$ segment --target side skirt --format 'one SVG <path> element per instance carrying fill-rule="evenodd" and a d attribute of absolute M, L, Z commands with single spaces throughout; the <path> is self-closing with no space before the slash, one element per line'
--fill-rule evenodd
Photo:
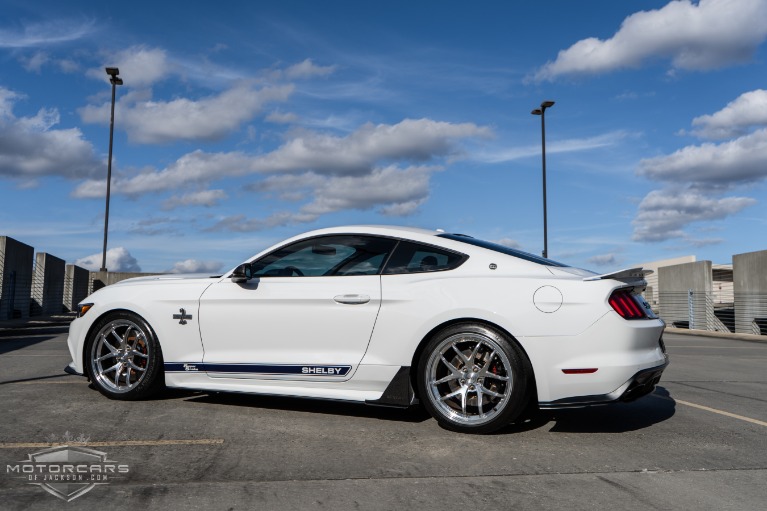
<path fill-rule="evenodd" d="M 410 366 L 401 366 L 385 390 L 382 396 L 376 400 L 365 400 L 366 405 L 405 408 L 418 403 L 418 402 L 411 384 L 410 375 Z"/>

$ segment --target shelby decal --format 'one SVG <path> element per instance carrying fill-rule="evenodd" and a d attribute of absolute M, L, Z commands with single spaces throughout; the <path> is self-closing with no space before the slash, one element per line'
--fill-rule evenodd
<path fill-rule="evenodd" d="M 302 368 L 302 374 L 310 374 L 327 375 L 334 376 L 338 375 L 345 374 L 344 367 L 306 366 Z"/>
<path fill-rule="evenodd" d="M 321 376 L 338 377 L 347 375 L 351 371 L 351 366 L 345 365 L 340 366 L 318 365 L 280 365 L 258 364 L 223 363 L 183 362 L 166 362 L 164 366 L 165 372 L 202 372 L 222 374 L 256 374 L 274 376 L 286 376 L 290 375 L 303 376 Z"/>

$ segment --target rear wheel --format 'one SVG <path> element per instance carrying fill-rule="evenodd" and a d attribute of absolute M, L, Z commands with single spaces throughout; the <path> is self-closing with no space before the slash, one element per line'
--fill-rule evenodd
<path fill-rule="evenodd" d="M 162 368 L 163 361 L 159 343 L 149 325 L 138 315 L 125 311 L 108 314 L 98 322 L 86 347 L 86 366 L 91 380 L 99 391 L 111 399 L 126 400 L 134 400 L 147 397 L 161 388 L 164 383 Z"/>
<path fill-rule="evenodd" d="M 421 400 L 431 415 L 442 425 L 448 429 L 471 433 L 489 433 L 509 424 L 523 411 L 527 402 L 527 376 L 521 352 L 517 345 L 500 332 L 480 324 L 464 323 L 448 327 L 440 331 L 429 341 L 418 363 L 418 384 Z"/>

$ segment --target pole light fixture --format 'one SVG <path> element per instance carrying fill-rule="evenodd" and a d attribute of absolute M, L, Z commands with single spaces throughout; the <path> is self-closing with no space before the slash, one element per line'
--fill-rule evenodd
<path fill-rule="evenodd" d="M 540 115 L 541 119 L 542 158 L 542 178 L 543 200 L 543 220 L 544 246 L 542 254 L 544 258 L 548 258 L 547 227 L 547 191 L 546 168 L 546 155 L 545 132 L 545 110 L 553 106 L 556 102 L 549 100 L 547 100 L 542 102 L 539 108 L 532 110 L 531 115 Z"/>
<path fill-rule="evenodd" d="M 110 128 L 108 158 L 108 168 L 106 196 L 105 219 L 103 245 L 102 264 L 100 270 L 102 272 L 107 272 L 106 259 L 109 215 L 110 199 L 111 177 L 113 142 L 115 101 L 116 89 L 116 85 L 123 85 L 123 81 L 119 76 L 119 69 L 115 67 L 107 67 L 106 72 L 110 77 L 110 82 L 112 86 Z"/>

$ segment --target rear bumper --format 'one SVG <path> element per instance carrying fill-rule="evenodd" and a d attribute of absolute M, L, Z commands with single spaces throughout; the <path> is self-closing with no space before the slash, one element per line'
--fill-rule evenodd
<path fill-rule="evenodd" d="M 663 372 L 670 362 L 667 355 L 664 363 L 658 366 L 645 369 L 638 372 L 617 389 L 609 394 L 571 397 L 549 402 L 538 402 L 539 408 L 543 410 L 570 408 L 576 408 L 603 405 L 619 402 L 630 402 L 651 393 L 659 381 Z"/>

